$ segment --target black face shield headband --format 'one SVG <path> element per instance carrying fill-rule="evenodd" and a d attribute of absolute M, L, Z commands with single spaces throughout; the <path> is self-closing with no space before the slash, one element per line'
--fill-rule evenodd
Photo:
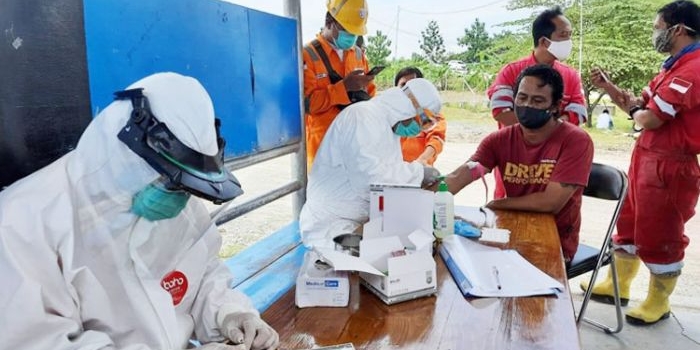
<path fill-rule="evenodd" d="M 220 120 L 216 118 L 215 123 L 219 151 L 213 156 L 206 155 L 193 150 L 180 142 L 164 123 L 160 122 L 152 113 L 147 97 L 143 95 L 141 88 L 115 92 L 115 100 L 131 100 L 133 108 L 131 115 L 127 123 L 118 134 L 118 138 L 143 159 L 167 180 L 166 187 L 172 190 L 183 190 L 191 193 L 196 196 L 209 200 L 216 204 L 220 204 L 233 199 L 243 193 L 238 181 L 230 172 L 226 170 L 223 163 L 224 139 L 219 135 Z"/>

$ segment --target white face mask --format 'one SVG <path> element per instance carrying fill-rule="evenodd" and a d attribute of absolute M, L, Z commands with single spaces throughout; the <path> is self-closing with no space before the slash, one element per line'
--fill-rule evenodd
<path fill-rule="evenodd" d="M 547 38 L 546 39 L 550 42 L 550 46 L 546 49 L 560 61 L 563 61 L 567 59 L 572 51 L 573 43 L 571 39 L 569 39 L 562 41 L 553 41 Z"/>

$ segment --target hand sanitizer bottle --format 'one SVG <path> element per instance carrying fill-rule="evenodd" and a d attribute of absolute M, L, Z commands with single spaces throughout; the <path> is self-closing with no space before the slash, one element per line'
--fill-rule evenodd
<path fill-rule="evenodd" d="M 449 192 L 448 187 L 443 177 L 440 177 L 440 181 L 439 186 L 434 198 L 434 233 L 437 238 L 443 238 L 454 233 L 454 202 L 453 195 Z"/>

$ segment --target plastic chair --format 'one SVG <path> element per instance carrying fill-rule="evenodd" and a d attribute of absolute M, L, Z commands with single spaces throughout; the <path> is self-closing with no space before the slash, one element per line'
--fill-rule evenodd
<path fill-rule="evenodd" d="M 618 201 L 616 206 L 602 244 L 599 249 L 588 245 L 580 244 L 575 255 L 567 269 L 567 278 L 570 279 L 592 270 L 589 286 L 585 292 L 583 301 L 576 320 L 579 326 L 582 320 L 610 334 L 621 332 L 623 325 L 623 318 L 619 292 L 618 279 L 613 251 L 612 237 L 628 188 L 628 177 L 623 171 L 611 166 L 593 162 L 587 186 L 584 190 L 583 195 L 600 199 Z M 584 317 L 587 306 L 590 300 L 595 280 L 601 267 L 609 264 L 612 272 L 615 308 L 617 315 L 617 327 L 613 328 L 593 320 Z"/>

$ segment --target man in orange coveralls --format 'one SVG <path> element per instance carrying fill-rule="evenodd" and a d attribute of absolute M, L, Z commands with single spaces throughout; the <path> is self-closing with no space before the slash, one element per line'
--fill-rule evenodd
<path fill-rule="evenodd" d="M 345 107 L 355 102 L 367 100 L 374 96 L 376 88 L 373 82 L 374 76 L 365 74 L 368 70 L 367 60 L 361 48 L 356 45 L 357 36 L 366 34 L 366 23 L 368 15 L 366 0 L 328 0 L 324 29 L 303 49 L 304 75 L 304 94 L 306 131 L 307 166 L 310 171 L 315 155 L 327 130 L 340 111 Z"/>
<path fill-rule="evenodd" d="M 404 161 L 410 162 L 416 160 L 427 165 L 433 165 L 438 155 L 442 152 L 447 125 L 445 120 L 441 115 L 436 116 L 437 122 L 434 127 L 426 131 L 422 131 L 415 137 L 401 137 L 401 146 Z M 424 78 L 422 73 L 417 67 L 405 67 L 396 74 L 394 81 L 395 86 L 402 87 L 410 80 L 416 78 Z"/>
<path fill-rule="evenodd" d="M 605 90 L 619 107 L 626 111 L 633 120 L 644 128 L 634 147 L 629 170 L 630 188 L 617 224 L 617 233 L 614 237 L 616 266 L 623 306 L 629 301 L 630 285 L 638 270 L 641 258 L 651 273 L 647 297 L 640 305 L 627 311 L 626 318 L 629 323 L 641 325 L 653 324 L 670 316 L 669 297 L 674 289 L 683 266 L 684 252 L 690 240 L 684 233 L 684 225 L 693 215 L 700 191 L 700 170 L 697 157 L 700 152 L 700 45 L 700 8 L 694 2 L 681 0 L 669 3 L 660 9 L 654 22 L 652 40 L 655 50 L 671 55 L 664 63 L 660 72 L 643 91 L 641 99 L 622 91 L 599 69 L 592 71 L 591 78 L 594 85 Z M 595 285 L 592 296 L 594 300 L 610 303 L 614 291 L 610 271 L 605 280 Z"/>

